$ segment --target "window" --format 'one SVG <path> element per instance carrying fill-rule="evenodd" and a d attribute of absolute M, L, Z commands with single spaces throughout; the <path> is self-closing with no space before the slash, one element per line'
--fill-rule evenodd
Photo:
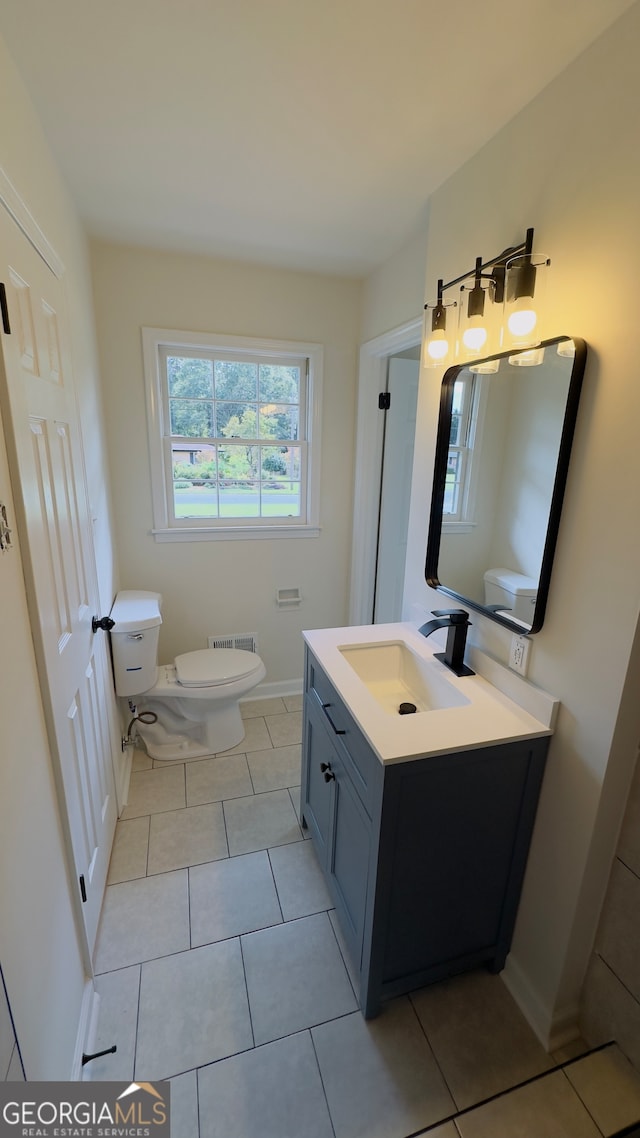
<path fill-rule="evenodd" d="M 143 337 L 153 489 L 155 539 L 162 541 L 258 536 L 316 536 L 318 532 L 318 470 L 322 349 L 316 345 L 143 329 Z"/>
<path fill-rule="evenodd" d="M 474 525 L 475 487 L 473 475 L 474 457 L 480 437 L 480 414 L 483 403 L 480 377 L 467 371 L 461 374 L 454 384 L 452 403 L 451 426 L 443 508 L 443 530 L 449 529 L 461 531 Z"/>

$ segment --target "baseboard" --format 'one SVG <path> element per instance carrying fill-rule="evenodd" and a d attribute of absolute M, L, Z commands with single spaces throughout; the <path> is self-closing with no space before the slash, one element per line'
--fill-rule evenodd
<path fill-rule="evenodd" d="M 297 695 L 302 693 L 303 689 L 303 682 L 301 678 L 295 679 L 262 683 L 258 684 L 244 700 L 240 700 L 241 704 L 250 700 L 271 698 Z"/>
<path fill-rule="evenodd" d="M 579 1009 L 577 1004 L 569 1006 L 554 1013 L 543 1002 L 535 991 L 526 975 L 511 953 L 500 976 L 530 1026 L 547 1052 L 555 1051 L 579 1037 L 578 1017 Z"/>
<path fill-rule="evenodd" d="M 93 981 L 89 979 L 85 984 L 82 1000 L 72 1068 L 70 1077 L 72 1081 L 83 1081 L 83 1067 L 82 1060 L 83 1054 L 89 1054 L 93 1051 L 97 1027 L 100 998 L 93 985 Z"/>
<path fill-rule="evenodd" d="M 134 750 L 133 746 L 126 746 L 124 753 L 123 762 L 120 769 L 120 788 L 118 796 L 118 816 L 121 817 L 122 813 L 128 802 L 129 791 L 132 769 Z"/>

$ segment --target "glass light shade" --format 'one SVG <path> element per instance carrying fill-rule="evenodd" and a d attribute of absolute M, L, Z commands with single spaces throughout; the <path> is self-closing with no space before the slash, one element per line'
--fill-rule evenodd
<path fill-rule="evenodd" d="M 576 349 L 574 341 L 572 339 L 568 339 L 557 344 L 557 354 L 562 357 L 571 358 L 575 358 Z"/>
<path fill-rule="evenodd" d="M 546 283 L 546 270 L 550 262 L 542 255 L 524 254 L 513 258 L 507 263 L 506 270 L 503 328 L 503 346 L 507 349 L 511 347 L 527 347 L 540 342 Z"/>
<path fill-rule="evenodd" d="M 481 374 L 492 374 L 498 372 L 500 365 L 500 359 L 496 358 L 469 365 L 469 369 L 472 373 Z"/>
<path fill-rule="evenodd" d="M 528 367 L 539 366 L 544 362 L 545 348 L 533 348 L 533 349 L 521 351 L 514 355 L 509 357 L 509 363 L 515 366 Z"/>
<path fill-rule="evenodd" d="M 489 353 L 494 350 L 496 327 L 493 281 L 470 282 L 461 287 L 461 294 L 458 335 L 459 339 L 459 354 L 464 359 L 472 359 Z"/>
<path fill-rule="evenodd" d="M 454 318 L 457 301 L 443 299 L 435 304 L 425 306 L 425 324 L 422 357 L 422 366 L 426 368 L 442 366 L 449 363 L 454 354 L 455 342 L 455 325 Z"/>

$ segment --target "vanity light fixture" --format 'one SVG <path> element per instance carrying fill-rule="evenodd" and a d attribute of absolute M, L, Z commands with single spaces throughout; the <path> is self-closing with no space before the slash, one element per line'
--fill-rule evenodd
<path fill-rule="evenodd" d="M 437 287 L 437 299 L 435 305 L 425 304 L 425 327 L 423 361 L 423 367 L 438 367 L 448 362 L 454 341 L 451 328 L 447 329 L 447 323 L 448 309 L 457 307 L 457 301 L 443 298 L 444 290 L 443 281 L 439 279 Z"/>
<path fill-rule="evenodd" d="M 476 358 L 489 352 L 493 346 L 490 341 L 492 331 L 495 288 L 495 281 L 493 277 L 483 278 L 482 269 L 482 260 L 478 256 L 471 286 L 465 283 L 461 284 L 461 301 L 459 313 L 459 330 L 461 354 L 469 358 Z"/>
<path fill-rule="evenodd" d="M 527 233 L 524 253 L 510 258 L 506 266 L 506 277 L 504 301 L 504 317 L 506 341 L 505 347 L 527 347 L 540 341 L 539 329 L 546 275 L 544 270 L 549 264 L 549 259 L 532 253 L 533 231 L 531 228 Z"/>
<path fill-rule="evenodd" d="M 455 358 L 472 359 L 495 351 L 533 347 L 540 342 L 540 315 L 546 276 L 544 270 L 550 263 L 548 258 L 533 253 L 533 231 L 530 227 L 522 244 L 504 250 L 497 256 L 483 263 L 479 256 L 473 268 L 450 282 L 438 281 L 436 304 L 425 304 L 425 323 L 423 367 L 447 367 Z M 461 286 L 457 338 L 447 325 L 448 309 L 457 307 L 457 301 L 445 299 L 445 293 L 457 285 Z M 530 367 L 536 358 L 532 352 Z"/>

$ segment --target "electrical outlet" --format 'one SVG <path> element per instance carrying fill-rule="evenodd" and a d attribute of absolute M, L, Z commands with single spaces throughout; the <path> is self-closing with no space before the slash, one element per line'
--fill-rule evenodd
<path fill-rule="evenodd" d="M 509 667 L 513 670 L 522 675 L 527 675 L 529 653 L 531 646 L 531 642 L 527 637 L 514 634 L 512 638 L 509 657 Z"/>

